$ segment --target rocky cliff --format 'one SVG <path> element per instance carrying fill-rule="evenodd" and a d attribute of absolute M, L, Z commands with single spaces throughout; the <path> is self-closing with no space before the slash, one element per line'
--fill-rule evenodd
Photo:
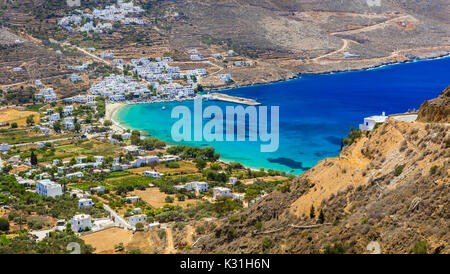
<path fill-rule="evenodd" d="M 418 121 L 424 122 L 441 123 L 450 123 L 450 86 L 443 91 L 440 96 L 434 99 L 426 101 L 421 105 L 418 114 Z"/>

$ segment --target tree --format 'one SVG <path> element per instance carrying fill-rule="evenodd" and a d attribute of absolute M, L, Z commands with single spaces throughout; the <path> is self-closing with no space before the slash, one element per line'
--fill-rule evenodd
<path fill-rule="evenodd" d="M 60 121 L 57 121 L 53 123 L 53 128 L 55 132 L 60 132 L 62 128 L 62 126 Z"/>
<path fill-rule="evenodd" d="M 137 223 L 136 226 L 136 230 L 141 231 L 144 229 L 144 225 L 141 223 Z"/>
<path fill-rule="evenodd" d="M 11 128 L 17 128 L 18 126 L 19 125 L 15 122 L 14 122 L 12 123 L 11 124 Z"/>
<path fill-rule="evenodd" d="M 113 126 L 111 125 L 113 124 L 111 120 L 105 120 L 103 124 L 105 127 Z"/>
<path fill-rule="evenodd" d="M 314 205 L 311 205 L 310 212 L 310 218 L 315 218 L 315 210 Z"/>
<path fill-rule="evenodd" d="M 197 160 L 196 167 L 200 172 L 206 167 L 207 163 L 205 160 L 199 160 L 198 162 Z"/>
<path fill-rule="evenodd" d="M 123 251 L 125 248 L 123 242 L 119 242 L 121 243 L 117 244 L 113 247 L 116 249 L 114 250 L 118 252 L 119 251 Z"/>
<path fill-rule="evenodd" d="M 174 202 L 174 198 L 171 196 L 166 196 L 165 201 L 167 203 L 173 203 Z"/>
<path fill-rule="evenodd" d="M 133 130 L 130 137 L 131 143 L 133 145 L 139 145 L 141 140 L 140 139 L 140 131 L 136 130 Z"/>
<path fill-rule="evenodd" d="M 413 250 L 412 250 L 414 254 L 427 254 L 427 241 L 425 240 L 421 240 L 423 241 L 419 241 L 414 244 Z"/>
<path fill-rule="evenodd" d="M 176 195 L 178 200 L 181 201 L 185 201 L 185 196 L 182 194 L 180 193 Z"/>
<path fill-rule="evenodd" d="M 34 123 L 34 115 L 31 115 L 27 117 L 26 122 L 28 126 L 32 126 Z"/>
<path fill-rule="evenodd" d="M 8 220 L 4 218 L 0 218 L 0 231 L 8 231 L 10 227 L 9 222 Z"/>
<path fill-rule="evenodd" d="M 37 156 L 35 155 L 33 150 L 32 149 L 30 157 L 30 161 L 32 166 L 36 166 L 38 162 Z"/>
<path fill-rule="evenodd" d="M 81 126 L 80 123 L 75 123 L 74 125 L 74 129 L 77 133 L 78 132 L 81 130 Z"/>
<path fill-rule="evenodd" d="M 318 217 L 319 221 L 319 223 L 323 224 L 325 219 L 325 217 L 322 209 L 321 209 Z"/>

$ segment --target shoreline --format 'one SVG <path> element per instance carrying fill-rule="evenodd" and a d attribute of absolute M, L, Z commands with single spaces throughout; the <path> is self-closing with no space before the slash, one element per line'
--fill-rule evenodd
<path fill-rule="evenodd" d="M 109 119 L 112 123 L 111 129 L 116 133 L 122 133 L 128 130 L 117 121 L 114 118 L 115 115 L 119 110 L 127 105 L 126 103 L 106 103 L 105 110 L 105 114 L 104 121 Z"/>
<path fill-rule="evenodd" d="M 215 87 L 208 86 L 204 86 L 204 92 L 213 91 L 225 91 L 233 89 L 257 86 L 276 84 L 276 83 L 290 81 L 300 79 L 302 75 L 325 75 L 343 73 L 347 73 L 373 70 L 380 69 L 391 66 L 426 61 L 430 61 L 448 58 L 450 58 L 450 52 L 445 54 L 437 55 L 433 57 L 428 57 L 412 59 L 409 59 L 402 61 L 383 62 L 379 64 L 374 64 L 364 67 L 352 69 L 332 70 L 324 72 L 301 72 L 292 77 L 287 78 L 283 78 L 267 82 L 257 82 L 250 84 L 239 85 L 235 84 L 228 86 L 224 85 Z"/>
<path fill-rule="evenodd" d="M 149 102 L 127 102 L 119 103 L 107 104 L 107 108 L 106 113 L 104 118 L 109 117 L 115 126 L 121 130 L 134 129 L 132 128 L 127 128 L 119 123 L 114 117 L 117 112 L 125 106 L 133 104 L 150 103 L 165 102 L 164 99 L 163 101 Z M 363 69 L 345 71 L 322 73 L 317 73 L 317 75 L 321 75 L 342 73 L 346 73 L 364 71 L 382 69 L 386 67 L 417 62 L 430 61 L 448 58 L 450 58 L 450 53 L 442 56 L 428 59 L 418 59 L 401 62 L 397 62 L 388 64 L 384 64 L 374 67 Z M 275 82 L 253 85 L 240 86 L 236 87 L 232 87 L 225 89 L 219 91 L 225 92 L 232 89 L 253 86 L 268 85 L 275 84 L 281 82 L 295 80 L 302 78 L 300 73 L 296 78 L 287 80 L 280 80 Z M 220 156 L 219 160 L 226 163 L 232 162 L 234 161 L 239 162 L 238 160 L 227 159 Z M 255 166 L 250 166 L 240 162 L 244 167 L 249 168 L 253 170 L 260 170 Z M 203 94 L 209 92 L 206 90 L 199 93 L 199 94 Z M 168 144 L 168 146 L 177 145 L 175 144 Z M 166 100 L 169 101 L 178 101 L 176 100 Z M 292 174 L 300 175 L 293 172 Z M 192 100 L 193 98 L 189 98 Z M 302 174 L 303 172 L 299 173 Z"/>

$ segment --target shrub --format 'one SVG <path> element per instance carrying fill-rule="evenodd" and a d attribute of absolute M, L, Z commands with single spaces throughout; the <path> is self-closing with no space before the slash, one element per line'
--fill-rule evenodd
<path fill-rule="evenodd" d="M 327 254 L 344 254 L 346 249 L 342 243 L 336 243 L 332 246 L 327 246 L 324 253 Z"/>
<path fill-rule="evenodd" d="M 142 223 L 137 223 L 136 226 L 136 230 L 141 231 L 144 229 L 144 224 Z"/>
<path fill-rule="evenodd" d="M 174 202 L 174 198 L 171 196 L 166 196 L 165 201 L 167 203 L 173 203 Z"/>
<path fill-rule="evenodd" d="M 161 240 L 165 238 L 166 236 L 166 231 L 162 229 L 160 229 L 159 231 L 158 229 L 158 233 L 157 231 L 159 237 Z"/>
<path fill-rule="evenodd" d="M 274 243 L 270 238 L 267 237 L 263 239 L 263 241 L 262 245 L 263 251 L 273 248 L 275 244 Z"/>
<path fill-rule="evenodd" d="M 427 254 L 427 241 L 425 240 L 421 240 L 423 241 L 419 241 L 414 244 L 413 250 L 412 250 L 414 254 Z"/>
<path fill-rule="evenodd" d="M 4 218 L 0 218 L 0 231 L 8 231 L 10 227 L 9 222 L 8 220 Z"/>
<path fill-rule="evenodd" d="M 433 175 L 435 174 L 438 168 L 439 167 L 435 165 L 431 167 L 430 170 L 430 174 Z"/>
<path fill-rule="evenodd" d="M 394 176 L 399 176 L 402 172 L 405 166 L 404 164 L 402 165 L 400 165 L 395 168 L 394 172 Z"/>
<path fill-rule="evenodd" d="M 180 166 L 180 164 L 176 162 L 168 162 L 170 163 L 166 163 L 165 166 L 169 168 L 173 168 L 173 169 L 181 167 Z"/>
<path fill-rule="evenodd" d="M 196 230 L 197 234 L 204 234 L 206 230 L 204 226 L 198 226 Z"/>
<path fill-rule="evenodd" d="M 262 222 L 258 222 L 255 224 L 255 228 L 259 230 L 261 230 L 263 226 L 263 223 Z"/>

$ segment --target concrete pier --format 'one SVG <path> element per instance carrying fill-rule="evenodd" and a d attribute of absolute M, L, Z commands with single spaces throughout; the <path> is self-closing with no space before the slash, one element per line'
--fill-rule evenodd
<path fill-rule="evenodd" d="M 201 96 L 204 98 L 208 100 L 217 100 L 246 105 L 255 106 L 260 105 L 262 104 L 252 99 L 243 98 L 241 97 L 237 97 L 219 93 L 208 93 L 208 94 Z"/>

